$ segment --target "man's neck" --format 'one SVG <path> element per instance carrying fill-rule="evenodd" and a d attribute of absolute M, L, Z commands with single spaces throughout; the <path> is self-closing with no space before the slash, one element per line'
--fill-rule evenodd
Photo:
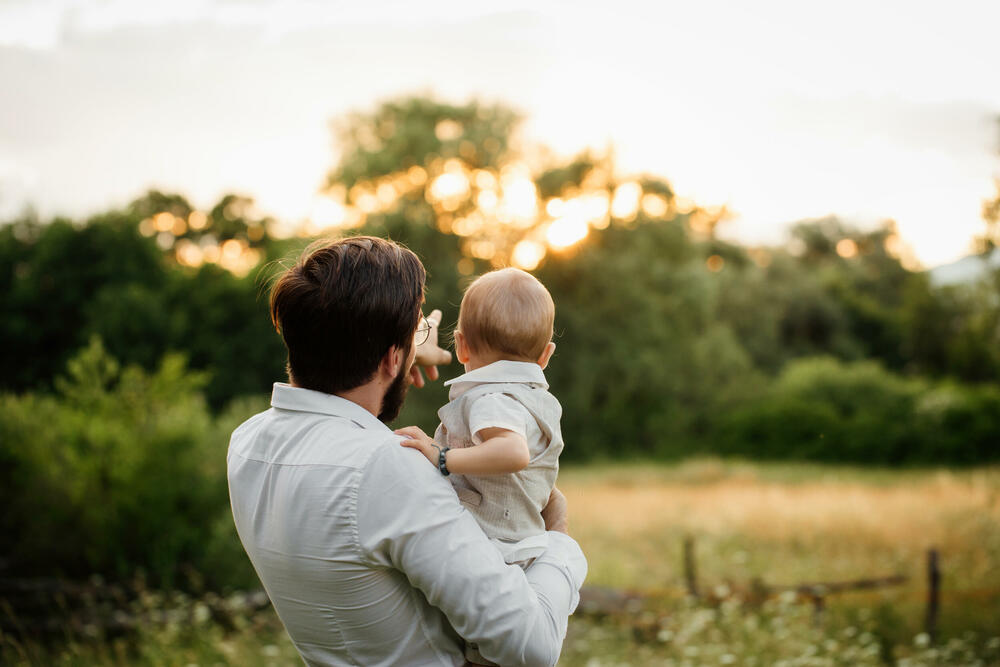
<path fill-rule="evenodd" d="M 370 382 L 363 385 L 342 392 L 338 392 L 336 395 L 359 405 L 377 417 L 381 413 L 382 401 L 386 390 L 375 382 Z"/>
<path fill-rule="evenodd" d="M 374 380 L 363 385 L 341 392 L 333 394 L 357 404 L 377 417 L 381 411 L 382 402 L 385 392 L 385 388 L 378 385 L 377 381 Z M 302 388 L 293 378 L 289 378 L 289 384 L 293 387 Z"/>

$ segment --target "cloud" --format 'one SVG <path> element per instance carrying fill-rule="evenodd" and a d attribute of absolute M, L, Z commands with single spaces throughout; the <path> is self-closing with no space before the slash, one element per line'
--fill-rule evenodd
<path fill-rule="evenodd" d="M 300 0 L 235 2 L 231 0 L 171 0 L 167 2 L 127 0 L 9 0 L 0 4 L 0 46 L 39 50 L 54 49 L 73 38 L 131 28 L 206 23 L 221 27 L 253 27 L 262 29 L 261 36 L 266 41 L 274 42 L 289 34 L 331 27 L 353 25 L 423 25 L 451 21 L 460 21 L 494 15 L 497 11 L 493 6 L 449 0 L 426 3 L 392 0 L 375 3 L 352 3 Z M 503 12 L 532 11 L 535 5 L 527 0 L 507 0 Z"/>
<path fill-rule="evenodd" d="M 10 219 L 20 214 L 35 196 L 39 179 L 36 171 L 22 164 L 6 158 L 0 158 L 0 221 Z"/>

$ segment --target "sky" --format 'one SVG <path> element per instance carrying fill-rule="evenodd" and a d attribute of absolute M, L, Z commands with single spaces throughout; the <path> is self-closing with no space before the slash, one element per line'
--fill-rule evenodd
<path fill-rule="evenodd" d="M 226 191 L 252 195 L 262 210 L 289 221 L 306 217 L 336 155 L 329 121 L 401 94 L 431 93 L 447 101 L 503 101 L 525 114 L 524 141 L 550 146 L 560 157 L 611 146 L 622 174 L 652 173 L 668 179 L 679 194 L 704 205 L 726 204 L 736 215 L 719 229 L 723 236 L 750 243 L 779 243 L 793 222 L 833 214 L 864 228 L 892 218 L 925 267 L 952 261 L 968 253 L 971 237 L 983 229 L 980 208 L 1000 173 L 999 2 L 895 0 L 826 3 L 794 1 L 606 2 L 382 2 L 374 3 L 201 0 L 0 0 L 0 219 L 8 219 L 31 205 L 41 214 L 80 217 L 126 203 L 151 187 L 180 192 L 198 206 L 210 206 Z"/>

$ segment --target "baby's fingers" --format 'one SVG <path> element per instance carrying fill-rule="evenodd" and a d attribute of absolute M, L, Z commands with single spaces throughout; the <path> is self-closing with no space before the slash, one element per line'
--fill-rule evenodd
<path fill-rule="evenodd" d="M 395 434 L 405 436 L 411 439 L 417 440 L 421 438 L 427 438 L 426 434 L 418 427 L 414 426 L 409 426 L 398 429 L 394 431 Z"/>

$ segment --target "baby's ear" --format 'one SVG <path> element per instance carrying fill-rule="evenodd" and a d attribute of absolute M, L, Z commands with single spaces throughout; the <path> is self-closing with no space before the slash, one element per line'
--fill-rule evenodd
<path fill-rule="evenodd" d="M 550 341 L 546 346 L 542 353 L 536 361 L 543 370 L 546 368 L 549 361 L 556 348 L 556 344 Z"/>
<path fill-rule="evenodd" d="M 463 364 L 468 363 L 470 355 L 467 341 L 461 331 L 456 329 L 454 332 L 455 352 L 456 359 Z"/>

